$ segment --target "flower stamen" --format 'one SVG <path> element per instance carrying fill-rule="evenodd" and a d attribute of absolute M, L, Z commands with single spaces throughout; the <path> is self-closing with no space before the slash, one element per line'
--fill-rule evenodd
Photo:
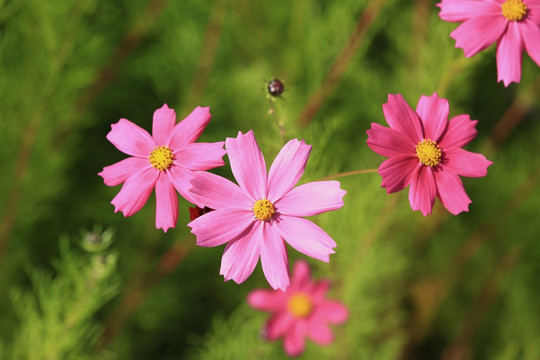
<path fill-rule="evenodd" d="M 257 219 L 265 221 L 270 219 L 273 215 L 275 213 L 275 209 L 273 205 L 269 200 L 265 199 L 262 199 L 255 202 L 253 209 L 255 216 Z"/>
<path fill-rule="evenodd" d="M 158 146 L 160 147 L 155 147 L 148 158 L 152 166 L 157 169 L 161 171 L 165 171 L 170 167 L 174 160 L 174 155 L 168 146 Z"/>
<path fill-rule="evenodd" d="M 504 17 L 510 21 L 520 21 L 526 16 L 527 12 L 527 7 L 522 0 L 508 0 L 502 4 L 502 13 Z"/>
<path fill-rule="evenodd" d="M 297 293 L 292 295 L 289 299 L 287 303 L 287 308 L 290 313 L 294 316 L 298 318 L 302 318 L 308 316 L 312 311 L 313 305 L 310 299 L 307 295 L 301 293 Z"/>
<path fill-rule="evenodd" d="M 416 153 L 418 158 L 422 164 L 428 166 L 433 167 L 439 164 L 441 160 L 441 150 L 439 146 L 435 142 L 428 139 L 424 139 L 416 145 Z"/>

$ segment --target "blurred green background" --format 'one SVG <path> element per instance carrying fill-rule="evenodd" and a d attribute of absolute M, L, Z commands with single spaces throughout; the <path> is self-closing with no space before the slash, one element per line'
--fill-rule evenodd
<path fill-rule="evenodd" d="M 457 25 L 440 21 L 435 0 L 295 0 L 256 1 L 242 0 L 63 0 L 0 0 L 0 243 L 0 357 L 7 359 L 270 359 L 286 357 L 280 342 L 266 343 L 259 332 L 268 316 L 246 306 L 245 297 L 250 290 L 268 286 L 259 265 L 245 284 L 225 283 L 218 272 L 223 248 L 198 248 L 187 227 L 189 203 L 181 200 L 178 225 L 166 234 L 155 228 L 155 197 L 138 214 L 126 219 L 109 203 L 121 187 L 106 187 L 97 172 L 126 157 L 105 139 L 111 125 L 123 116 L 150 131 L 153 111 L 167 102 L 182 120 L 196 105 L 210 106 L 213 118 L 200 140 L 214 142 L 253 129 L 269 165 L 283 144 L 271 113 L 265 84 L 274 77 L 284 80 L 286 90 L 273 109 L 286 130 L 285 139 L 302 138 L 314 146 L 302 183 L 344 171 L 377 168 L 383 159 L 366 146 L 366 131 L 374 121 L 386 125 L 381 108 L 389 93 L 401 93 L 413 108 L 421 95 L 436 92 L 449 99 L 451 116 L 466 113 L 478 121 L 479 135 L 466 149 L 484 153 L 493 163 L 486 178 L 463 180 L 472 202 L 469 213 L 451 216 L 438 202 L 430 218 L 411 211 L 406 191 L 387 196 L 376 173 L 341 178 L 343 188 L 348 191 L 343 209 L 314 218 L 339 244 L 329 264 L 310 259 L 315 277 L 332 279 L 331 297 L 342 300 L 351 310 L 349 322 L 334 329 L 337 342 L 324 349 L 309 343 L 303 358 L 326 359 L 540 359 L 540 193 L 538 185 L 540 174 L 540 69 L 524 55 L 522 82 L 506 88 L 496 81 L 495 46 L 468 60 L 448 35 Z M 228 165 L 214 172 L 230 177 Z M 289 249 L 291 261 L 305 257 Z"/>

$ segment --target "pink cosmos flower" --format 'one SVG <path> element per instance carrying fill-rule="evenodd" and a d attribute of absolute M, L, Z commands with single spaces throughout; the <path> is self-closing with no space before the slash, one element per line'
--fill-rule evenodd
<path fill-rule="evenodd" d="M 477 136 L 476 127 L 477 120 L 471 121 L 469 114 L 458 115 L 447 121 L 449 113 L 449 105 L 447 99 L 439 98 L 435 92 L 431 97 L 423 96 L 419 100 L 415 113 L 400 94 L 395 95 L 389 94 L 387 103 L 383 105 L 383 112 L 390 129 L 373 122 L 371 129 L 366 132 L 369 136 L 367 144 L 375 152 L 389 158 L 382 163 L 378 170 L 383 179 L 382 186 L 390 193 L 399 191 L 410 185 L 409 200 L 413 210 L 420 210 L 424 216 L 431 213 L 436 196 L 449 211 L 454 215 L 467 210 L 471 201 L 465 192 L 463 184 L 459 176 L 480 177 L 487 175 L 487 167 L 493 163 L 480 154 L 469 152 L 461 148 Z"/>
<path fill-rule="evenodd" d="M 224 142 L 208 143 L 195 143 L 211 119 L 208 107 L 198 107 L 187 117 L 176 125 L 176 113 L 165 104 L 153 114 L 153 137 L 145 130 L 125 119 L 120 119 L 118 123 L 111 125 L 112 130 L 107 134 L 107 139 L 121 151 L 132 156 L 113 165 L 105 167 L 99 174 L 107 186 L 114 186 L 124 183 L 119 193 L 111 202 L 115 207 L 115 212 L 121 211 L 126 218 L 139 211 L 147 201 L 153 189 L 156 189 L 156 228 L 161 228 L 166 232 L 168 228 L 175 227 L 178 216 L 178 200 L 175 189 L 188 201 L 199 204 L 189 192 L 190 180 L 195 170 L 206 170 L 224 165 L 222 157 L 225 155 Z"/>
<path fill-rule="evenodd" d="M 220 176 L 204 172 L 196 173 L 193 178 L 191 191 L 196 199 L 206 206 L 215 210 L 201 216 L 188 224 L 197 238 L 197 246 L 214 247 L 227 243 L 222 260 L 220 272 L 227 280 L 233 279 L 237 283 L 243 282 L 253 271 L 260 256 L 264 274 L 273 288 L 285 289 L 289 286 L 288 259 L 284 240 L 297 250 L 309 256 L 327 262 L 336 244 L 332 238 L 319 227 L 303 217 L 310 216 L 341 208 L 344 204 L 342 199 L 346 192 L 341 189 L 339 181 L 322 181 L 307 183 L 293 188 L 303 174 L 311 149 L 309 145 L 295 139 L 288 142 L 281 150 L 274 161 L 267 176 L 265 161 L 252 132 L 245 134 L 239 133 L 237 138 L 227 138 L 225 144 L 233 174 L 240 186 Z"/>
<path fill-rule="evenodd" d="M 442 20 L 453 22 L 464 22 L 449 35 L 456 40 L 456 47 L 463 49 L 466 57 L 471 57 L 490 46 L 493 42 L 497 42 L 497 56 L 498 82 L 503 81 L 506 87 L 512 82 L 519 82 L 521 78 L 521 70 L 522 52 L 524 48 L 532 59 L 540 66 L 540 0 L 442 0 L 438 5 L 441 10 L 439 15 Z"/>
<path fill-rule="evenodd" d="M 330 285 L 326 279 L 318 282 L 310 280 L 310 270 L 308 264 L 304 261 L 297 261 L 294 268 L 291 285 L 286 291 L 261 289 L 254 290 L 248 296 L 247 300 L 248 304 L 257 310 L 271 312 L 272 316 L 266 324 L 265 334 L 268 340 L 275 340 L 284 336 L 284 349 L 289 356 L 299 356 L 305 349 L 305 337 L 309 338 L 319 345 L 329 345 L 333 340 L 333 336 L 328 327 L 330 323 L 340 324 L 346 321 L 348 317 L 348 309 L 339 301 L 326 300 L 325 297 Z"/>

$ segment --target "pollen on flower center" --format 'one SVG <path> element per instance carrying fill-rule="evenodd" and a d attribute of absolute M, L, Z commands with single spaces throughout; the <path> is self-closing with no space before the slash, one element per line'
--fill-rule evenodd
<path fill-rule="evenodd" d="M 306 294 L 298 293 L 291 296 L 288 301 L 287 306 L 288 311 L 293 315 L 298 318 L 302 318 L 308 316 L 312 311 L 313 305 L 310 299 Z"/>
<path fill-rule="evenodd" d="M 271 218 L 275 211 L 273 204 L 268 200 L 266 199 L 262 199 L 255 202 L 253 209 L 256 218 L 260 220 L 267 220 Z"/>
<path fill-rule="evenodd" d="M 428 166 L 432 167 L 438 165 L 441 159 L 441 150 L 439 146 L 435 142 L 428 139 L 424 139 L 416 145 L 416 153 L 418 158 L 422 164 Z"/>
<path fill-rule="evenodd" d="M 170 167 L 174 160 L 174 153 L 170 150 L 168 146 L 158 146 L 160 147 L 155 147 L 148 158 L 153 167 L 157 169 L 162 171 L 166 170 Z"/>
<path fill-rule="evenodd" d="M 502 13 L 504 17 L 511 21 L 520 21 L 526 16 L 527 12 L 527 8 L 525 4 L 524 4 L 522 0 L 508 0 L 502 4 Z"/>

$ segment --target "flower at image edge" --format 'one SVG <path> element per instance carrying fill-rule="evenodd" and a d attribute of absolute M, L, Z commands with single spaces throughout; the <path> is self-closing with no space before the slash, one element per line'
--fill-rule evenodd
<path fill-rule="evenodd" d="M 289 356 L 298 356 L 304 351 L 306 337 L 320 345 L 327 345 L 333 342 L 333 336 L 328 326 L 330 324 L 337 324 L 345 322 L 349 316 L 347 308 L 341 302 L 324 299 L 329 288 L 329 282 L 325 280 L 317 282 L 311 280 L 309 267 L 307 263 L 301 260 L 296 262 L 293 273 L 291 285 L 285 292 L 280 290 L 257 289 L 249 293 L 247 299 L 248 304 L 258 310 L 273 313 L 266 325 L 265 335 L 268 340 L 274 340 L 284 337 L 284 349 Z"/>
<path fill-rule="evenodd" d="M 424 216 L 431 214 L 435 199 L 437 196 L 449 212 L 455 215 L 467 210 L 471 201 L 466 193 L 462 182 L 459 176 L 472 177 L 482 177 L 487 175 L 487 168 L 493 163 L 480 154 L 467 151 L 461 148 L 477 136 L 477 132 L 475 128 L 477 121 L 472 121 L 468 115 L 458 115 L 447 121 L 449 110 L 448 101 L 435 93 L 430 97 L 424 95 L 420 98 L 415 113 L 400 94 L 388 94 L 388 102 L 383 105 L 383 111 L 390 128 L 373 123 L 371 129 L 367 131 L 368 137 L 367 144 L 374 152 L 389 158 L 380 165 L 378 171 L 382 178 L 382 185 L 390 194 L 399 191 L 410 185 L 409 201 L 413 210 L 420 210 Z"/>
<path fill-rule="evenodd" d="M 439 15 L 442 20 L 462 23 L 449 36 L 456 40 L 456 47 L 463 49 L 466 57 L 471 57 L 497 41 L 497 58 L 498 82 L 502 81 L 506 87 L 512 82 L 520 82 L 521 78 L 522 58 L 522 53 L 524 49 L 538 66 L 540 66 L 540 0 L 443 0 L 437 5 L 441 10 Z"/>
<path fill-rule="evenodd" d="M 227 138 L 225 144 L 232 171 L 238 185 L 225 178 L 206 172 L 196 173 L 193 178 L 191 192 L 199 202 L 214 210 L 197 218 L 188 225 L 197 238 L 197 246 L 214 247 L 227 243 L 223 254 L 220 272 L 227 281 L 231 279 L 238 283 L 245 281 L 252 274 L 260 255 L 263 272 L 273 289 L 284 289 L 289 286 L 288 261 L 285 241 L 295 249 L 311 257 L 327 262 L 337 243 L 317 225 L 302 217 L 311 216 L 341 208 L 346 191 L 342 190 L 338 181 L 317 181 L 294 187 L 303 174 L 312 147 L 296 139 L 288 142 L 280 151 L 267 174 L 265 161 L 252 131 L 244 134 L 240 133 L 236 138 Z"/>
<path fill-rule="evenodd" d="M 102 177 L 106 185 L 115 186 L 123 183 L 121 190 L 111 202 L 115 207 L 115 212 L 121 211 L 126 218 L 136 213 L 144 206 L 154 188 L 156 192 L 156 228 L 162 228 L 165 232 L 170 228 L 176 226 L 178 215 L 178 201 L 176 190 L 189 201 L 199 205 L 189 192 L 190 181 L 195 171 L 207 170 L 224 165 L 222 157 L 225 155 L 224 142 L 208 143 L 195 143 L 211 119 L 209 108 L 196 107 L 189 116 L 177 124 L 175 111 L 165 105 L 154 112 L 152 135 L 129 120 L 123 119 L 111 126 L 111 130 L 107 135 L 107 139 L 121 151 L 132 156 L 114 164 L 106 167 L 98 175 Z"/>

